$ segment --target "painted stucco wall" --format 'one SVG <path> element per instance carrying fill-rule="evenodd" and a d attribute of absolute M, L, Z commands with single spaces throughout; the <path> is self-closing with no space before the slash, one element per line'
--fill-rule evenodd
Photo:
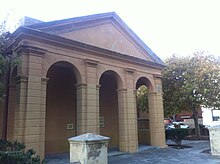
<path fill-rule="evenodd" d="M 60 34 L 59 35 L 64 37 L 70 39 L 85 43 L 96 46 L 102 48 L 128 55 L 141 58 L 141 59 L 145 59 L 150 60 L 141 50 L 137 48 L 133 41 L 123 33 L 123 31 L 118 28 L 112 23 L 103 23 L 103 24 L 88 28 L 77 29 L 76 31 L 67 32 Z"/>

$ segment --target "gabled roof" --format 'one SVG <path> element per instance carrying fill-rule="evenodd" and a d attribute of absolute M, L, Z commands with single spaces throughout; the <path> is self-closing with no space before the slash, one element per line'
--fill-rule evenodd
<path fill-rule="evenodd" d="M 128 35 L 136 42 L 136 44 L 140 45 L 144 51 L 148 54 L 148 57 L 150 57 L 152 61 L 159 64 L 164 65 L 163 61 L 140 39 L 125 23 L 115 12 L 108 12 L 110 13 L 106 13 L 91 15 L 86 16 L 71 18 L 67 19 L 59 20 L 48 22 L 44 22 L 26 26 L 26 27 L 48 33 L 56 35 L 56 31 L 58 30 L 62 30 L 61 31 L 68 27 L 70 27 L 74 29 L 81 28 L 82 28 L 82 24 L 83 24 L 87 23 L 87 27 L 91 24 L 95 22 L 98 23 L 102 21 L 107 21 L 109 20 L 114 22 L 115 23 Z"/>

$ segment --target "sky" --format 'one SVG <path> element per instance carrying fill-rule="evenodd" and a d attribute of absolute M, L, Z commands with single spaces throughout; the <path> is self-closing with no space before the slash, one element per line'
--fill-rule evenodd
<path fill-rule="evenodd" d="M 1 0 L 0 11 L 0 21 L 4 19 L 8 14 L 8 28 L 12 30 L 18 25 L 18 21 L 24 16 L 30 17 L 44 21 L 49 21 L 100 13 L 110 12 L 115 11 L 119 16 L 145 43 L 149 47 L 163 60 L 172 55 L 173 54 L 180 55 L 187 55 L 200 50 L 205 50 L 212 54 L 220 56 L 220 8 L 219 10 L 220 0 L 61 0 Z"/>

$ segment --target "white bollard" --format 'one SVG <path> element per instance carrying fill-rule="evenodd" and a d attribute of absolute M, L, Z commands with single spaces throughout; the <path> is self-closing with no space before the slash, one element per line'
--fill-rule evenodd
<path fill-rule="evenodd" d="M 102 136 L 90 133 L 86 133 L 88 134 L 85 134 L 70 138 L 68 140 L 70 144 L 70 163 L 73 162 L 78 162 L 82 164 L 107 164 L 108 162 L 107 157 L 108 141 L 111 139 L 108 137 Z"/>
<path fill-rule="evenodd" d="M 218 125 L 216 126 L 210 127 L 209 130 L 210 143 L 211 149 L 211 154 L 216 156 L 220 156 L 220 125 Z"/>

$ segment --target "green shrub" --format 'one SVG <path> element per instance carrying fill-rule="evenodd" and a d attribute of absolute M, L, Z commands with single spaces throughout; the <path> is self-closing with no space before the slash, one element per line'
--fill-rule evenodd
<path fill-rule="evenodd" d="M 170 129 L 166 130 L 166 140 L 170 139 L 171 140 L 177 143 L 178 146 L 181 146 L 181 142 L 187 135 L 188 137 L 188 129 L 174 128 L 176 129 Z"/>
<path fill-rule="evenodd" d="M 40 158 L 33 149 L 28 149 L 25 153 L 25 145 L 20 143 L 16 141 L 10 141 L 0 140 L 0 164 L 40 164 Z"/>

